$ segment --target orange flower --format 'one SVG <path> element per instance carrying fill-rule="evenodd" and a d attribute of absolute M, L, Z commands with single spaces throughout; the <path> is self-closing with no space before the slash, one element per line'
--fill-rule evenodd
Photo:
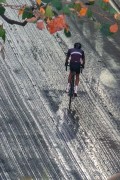
<path fill-rule="evenodd" d="M 115 33 L 118 31 L 118 24 L 116 23 L 110 26 L 110 32 Z"/>
<path fill-rule="evenodd" d="M 88 8 L 87 7 L 83 7 L 83 9 L 82 7 L 79 13 L 80 16 L 85 16 L 87 12 Z"/>

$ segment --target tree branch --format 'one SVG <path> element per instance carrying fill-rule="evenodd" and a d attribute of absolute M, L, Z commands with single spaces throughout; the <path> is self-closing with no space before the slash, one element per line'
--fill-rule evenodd
<path fill-rule="evenodd" d="M 21 22 L 17 22 L 19 21 L 12 20 L 8 18 L 4 15 L 4 14 L 0 16 L 8 23 L 12 25 L 15 24 L 22 26 L 25 26 L 27 23 L 27 21 Z"/>

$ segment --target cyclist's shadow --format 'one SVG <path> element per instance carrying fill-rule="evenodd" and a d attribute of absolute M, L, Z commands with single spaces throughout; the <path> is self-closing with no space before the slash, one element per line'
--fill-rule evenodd
<path fill-rule="evenodd" d="M 79 127 L 79 118 L 76 114 L 76 111 L 74 110 L 69 110 L 65 108 L 61 111 L 63 111 L 63 116 L 61 121 L 61 119 L 58 115 L 57 132 L 57 136 L 58 138 L 63 140 L 65 141 L 69 141 L 75 138 L 77 134 Z"/>

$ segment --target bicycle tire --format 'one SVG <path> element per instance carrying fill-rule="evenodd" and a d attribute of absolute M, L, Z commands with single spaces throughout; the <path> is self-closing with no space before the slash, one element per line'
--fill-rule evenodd
<path fill-rule="evenodd" d="M 72 97 L 70 95 L 69 102 L 69 111 L 71 109 L 71 105 Z"/>
<path fill-rule="evenodd" d="M 70 97 L 69 100 L 69 110 L 71 107 L 72 98 L 74 95 L 74 78 L 75 80 L 74 76 L 75 78 L 75 73 L 73 71 L 72 75 L 70 87 L 69 96 Z"/>

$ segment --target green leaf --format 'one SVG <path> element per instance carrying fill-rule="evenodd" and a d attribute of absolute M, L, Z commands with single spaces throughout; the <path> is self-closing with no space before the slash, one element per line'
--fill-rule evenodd
<path fill-rule="evenodd" d="M 112 35 L 114 34 L 110 32 L 110 24 L 102 24 L 100 30 L 103 35 L 108 36 Z"/>
<path fill-rule="evenodd" d="M 87 2 L 84 4 L 89 5 L 94 5 L 95 1 L 94 0 L 92 1 Z"/>
<path fill-rule="evenodd" d="M 87 17 L 90 18 L 94 15 L 93 14 L 91 10 L 89 8 L 87 11 Z"/>
<path fill-rule="evenodd" d="M 55 15 L 54 14 L 52 10 L 52 7 L 48 5 L 46 8 L 45 15 L 47 17 L 51 18 Z"/>
<path fill-rule="evenodd" d="M 45 3 L 49 3 L 53 0 L 44 0 L 41 2 Z"/>
<path fill-rule="evenodd" d="M 0 3 L 6 3 L 6 0 L 0 0 Z"/>
<path fill-rule="evenodd" d="M 35 17 L 34 16 L 32 10 L 30 7 L 26 7 L 22 15 L 22 19 L 29 18 Z"/>
<path fill-rule="evenodd" d="M 69 4 L 68 5 L 69 8 L 74 8 L 74 3 L 71 3 Z"/>
<path fill-rule="evenodd" d="M 64 6 L 63 10 L 62 8 L 64 14 L 69 15 L 70 15 L 71 12 L 68 6 Z"/>
<path fill-rule="evenodd" d="M 102 1 L 104 0 L 99 0 L 96 2 L 103 10 L 108 11 L 109 11 L 109 3 L 106 3 Z"/>
<path fill-rule="evenodd" d="M 66 37 L 71 37 L 71 32 L 68 30 L 64 29 L 64 33 Z"/>
<path fill-rule="evenodd" d="M 101 8 L 105 11 L 109 11 L 109 4 L 104 2 L 100 0 L 98 2 L 98 3 Z"/>
<path fill-rule="evenodd" d="M 62 8 L 62 4 L 60 0 L 52 0 L 51 2 L 52 6 L 56 8 L 57 10 L 61 10 Z"/>
<path fill-rule="evenodd" d="M 4 41 L 5 43 L 6 34 L 5 30 L 2 28 L 0 28 L 0 36 Z"/>
<path fill-rule="evenodd" d="M 111 6 L 110 5 L 109 12 L 110 14 L 114 14 L 118 12 Z"/>
<path fill-rule="evenodd" d="M 0 5 L 0 15 L 3 15 L 5 12 L 5 8 Z"/>
<path fill-rule="evenodd" d="M 89 5 L 94 5 L 95 1 L 95 0 L 91 1 L 89 1 Z"/>
<path fill-rule="evenodd" d="M 74 3 L 74 9 L 79 12 L 81 8 L 81 7 L 80 3 L 76 3 L 75 5 Z"/>
<path fill-rule="evenodd" d="M 98 0 L 96 3 L 100 6 L 102 6 L 103 2 L 102 0 Z"/>
<path fill-rule="evenodd" d="M 94 21 L 94 26 L 96 30 L 99 30 L 101 27 L 101 23 L 96 21 L 95 23 Z"/>

